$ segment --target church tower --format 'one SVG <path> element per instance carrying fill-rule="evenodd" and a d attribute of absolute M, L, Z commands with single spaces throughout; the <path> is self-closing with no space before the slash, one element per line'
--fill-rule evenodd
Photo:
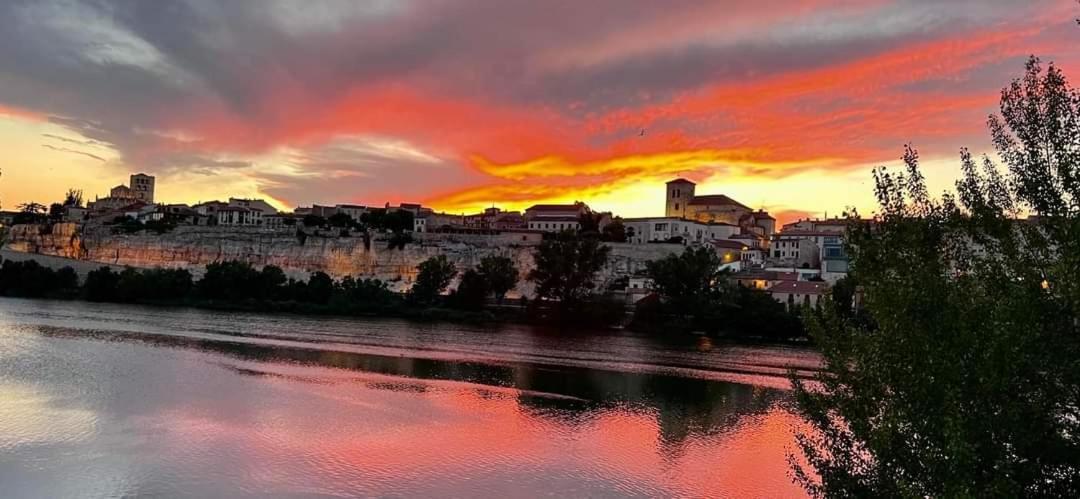
<path fill-rule="evenodd" d="M 685 179 L 679 178 L 666 183 L 666 204 L 665 217 L 677 217 L 684 218 L 686 211 L 686 205 L 693 200 L 695 193 L 695 183 Z"/>

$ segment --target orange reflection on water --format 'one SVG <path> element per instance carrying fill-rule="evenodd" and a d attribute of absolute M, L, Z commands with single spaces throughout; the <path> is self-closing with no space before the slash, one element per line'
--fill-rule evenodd
<path fill-rule="evenodd" d="M 791 497 L 804 495 L 789 479 L 786 457 L 794 445 L 792 431 L 798 419 L 772 402 L 743 414 L 742 404 L 773 392 L 749 387 L 750 393 L 697 408 L 640 405 L 604 405 L 459 382 L 429 381 L 319 369 L 288 367 L 289 371 L 320 371 L 311 377 L 252 377 L 247 381 L 273 393 L 275 402 L 225 414 L 214 408 L 193 406 L 143 421 L 168 434 L 173 446 L 228 450 L 241 463 L 260 463 L 243 477 L 249 490 L 285 493 L 323 493 L 489 495 L 537 496 L 548 492 L 573 495 L 617 494 L 698 497 Z"/>

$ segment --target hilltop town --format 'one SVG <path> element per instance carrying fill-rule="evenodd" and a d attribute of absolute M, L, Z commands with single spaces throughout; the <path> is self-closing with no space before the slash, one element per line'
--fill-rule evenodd
<path fill-rule="evenodd" d="M 156 178 L 139 172 L 130 176 L 129 184 L 113 187 L 108 194 L 83 204 L 80 194 L 69 194 L 65 201 L 48 207 L 27 204 L 20 212 L 0 212 L 0 225 L 5 227 L 38 223 L 68 223 L 75 233 L 145 234 L 163 238 L 167 232 L 204 228 L 216 234 L 276 235 L 282 237 L 319 238 L 382 238 L 388 240 L 390 247 L 453 241 L 493 248 L 518 248 L 538 245 L 545 236 L 562 232 L 596 231 L 606 243 L 625 249 L 625 262 L 616 272 L 630 305 L 650 293 L 651 284 L 641 271 L 647 259 L 668 254 L 682 247 L 706 247 L 716 252 L 724 266 L 740 284 L 767 292 L 776 300 L 791 306 L 815 305 L 833 283 L 847 275 L 848 262 L 843 239 L 847 223 L 842 219 L 804 219 L 777 227 L 776 219 L 764 210 L 756 210 L 724 194 L 698 194 L 695 183 L 682 177 L 667 182 L 663 216 L 624 218 L 608 212 L 595 212 L 584 202 L 533 205 L 521 212 L 492 207 L 475 214 L 444 214 L 417 203 L 375 206 L 351 204 L 311 205 L 283 213 L 265 200 L 237 198 L 202 202 L 193 205 L 159 202 L 155 198 Z M 17 236 L 4 247 L 8 250 L 61 255 L 98 261 L 107 259 L 99 253 L 50 250 L 39 244 L 21 244 Z M 164 257 L 151 263 L 172 266 Z M 316 268 L 333 271 L 332 264 Z M 132 263 L 118 260 L 101 263 Z M 659 252 L 635 251 L 655 248 Z"/>

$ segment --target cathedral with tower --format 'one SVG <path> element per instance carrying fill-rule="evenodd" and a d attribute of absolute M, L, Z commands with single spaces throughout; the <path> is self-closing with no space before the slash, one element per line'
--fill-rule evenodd
<path fill-rule="evenodd" d="M 696 195 L 696 183 L 689 180 L 679 178 L 666 183 L 666 197 L 665 216 L 706 223 L 719 223 L 738 226 L 768 238 L 775 232 L 776 220 L 763 210 L 755 210 L 723 194 L 709 195 Z"/>

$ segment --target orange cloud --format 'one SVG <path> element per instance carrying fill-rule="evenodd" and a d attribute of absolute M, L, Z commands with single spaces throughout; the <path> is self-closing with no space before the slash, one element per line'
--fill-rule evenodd
<path fill-rule="evenodd" d="M 7 117 L 33 121 L 43 121 L 47 118 L 44 114 L 29 110 L 10 106 L 6 106 L 0 102 L 0 117 Z"/>

